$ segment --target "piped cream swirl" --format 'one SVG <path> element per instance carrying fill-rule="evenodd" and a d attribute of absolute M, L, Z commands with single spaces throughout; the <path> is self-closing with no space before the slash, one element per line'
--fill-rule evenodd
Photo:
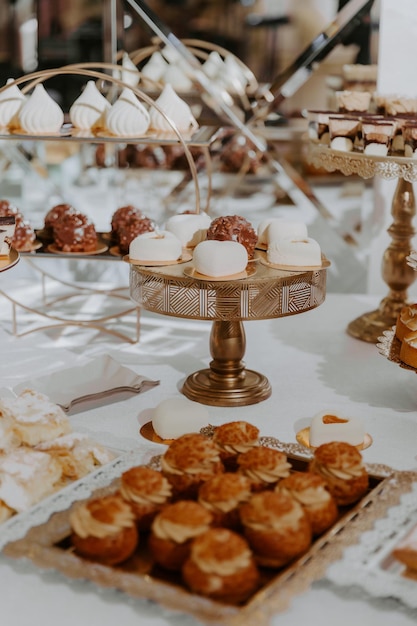
<path fill-rule="evenodd" d="M 75 100 L 70 108 L 69 113 L 71 123 L 77 128 L 84 130 L 90 130 L 97 124 L 105 111 L 110 108 L 110 104 L 107 99 L 103 96 L 97 88 L 93 80 L 87 82 L 85 88 L 79 97 Z"/>
<path fill-rule="evenodd" d="M 170 84 L 166 84 L 162 92 L 155 102 L 162 112 L 153 106 L 150 111 L 150 124 L 151 128 L 164 132 L 173 132 L 173 127 L 170 122 L 181 132 L 187 131 L 198 128 L 198 124 L 194 117 L 188 104 L 178 96 Z"/>
<path fill-rule="evenodd" d="M 128 88 L 124 88 L 118 99 L 116 101 L 106 113 L 105 122 L 107 128 L 114 136 L 128 136 L 135 137 L 144 135 L 149 128 L 150 120 L 149 113 L 135 95 L 132 90 Z"/>

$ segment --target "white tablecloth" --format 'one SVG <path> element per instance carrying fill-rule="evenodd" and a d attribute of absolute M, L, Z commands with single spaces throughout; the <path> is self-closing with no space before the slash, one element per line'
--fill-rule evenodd
<path fill-rule="evenodd" d="M 272 397 L 262 403 L 238 408 L 208 407 L 211 423 L 215 425 L 235 419 L 245 419 L 258 425 L 262 434 L 274 436 L 286 442 L 294 442 L 297 431 L 308 424 L 314 414 L 325 409 L 361 418 L 373 439 L 373 445 L 362 453 L 366 461 L 385 464 L 401 470 L 417 469 L 417 381 L 415 373 L 401 368 L 381 356 L 375 346 L 349 337 L 345 331 L 347 323 L 362 313 L 375 309 L 380 300 L 372 296 L 329 294 L 321 307 L 303 314 L 274 320 L 244 323 L 247 343 L 245 358 L 246 366 L 267 375 L 272 385 Z M 149 420 L 150 409 L 163 399 L 177 393 L 185 376 L 208 365 L 210 323 L 175 319 L 142 312 L 141 342 L 132 345 L 90 330 L 70 329 L 35 333 L 19 338 L 11 336 L 7 309 L 2 303 L 0 334 L 3 358 L 0 365 L 1 387 L 10 388 L 31 378 L 87 362 L 102 354 L 108 354 L 136 372 L 161 381 L 159 386 L 123 401 L 75 414 L 71 418 L 74 429 L 81 428 L 98 433 L 108 433 L 141 445 L 145 443 L 139 433 L 140 425 Z M 145 601 L 133 601 L 121 593 L 99 590 L 89 583 L 71 582 L 53 572 L 40 572 L 30 563 L 13 561 L 2 556 L 0 560 L 0 592 L 2 621 L 9 626 L 22 626 L 33 622 L 51 626 L 99 624 L 103 626 L 147 624 L 156 626 L 195 623 L 192 618 L 170 614 L 159 607 Z M 355 622 L 369 626 L 407 626 L 416 623 L 417 613 L 390 599 L 377 600 L 355 589 L 338 589 L 324 579 L 293 601 L 289 609 L 272 621 L 281 626 L 298 626 L 303 623 L 346 626 Z M 148 443 L 158 454 L 163 447 Z"/>

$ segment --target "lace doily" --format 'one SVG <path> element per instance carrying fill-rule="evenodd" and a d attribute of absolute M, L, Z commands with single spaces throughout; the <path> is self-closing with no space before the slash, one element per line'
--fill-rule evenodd
<path fill-rule="evenodd" d="M 147 446 L 135 448 L 121 454 L 109 463 L 100 467 L 95 471 L 42 500 L 25 512 L 17 514 L 0 524 L 0 551 L 7 543 L 23 538 L 30 528 L 45 523 L 53 513 L 66 510 L 76 501 L 89 497 L 97 489 L 108 485 L 125 470 L 135 465 L 151 462 L 154 451 Z M 109 443 L 118 442 L 114 438 L 108 438 Z M 116 446 L 108 446 L 113 448 Z"/>
<path fill-rule="evenodd" d="M 326 578 L 338 586 L 358 586 L 374 597 L 380 598 L 387 597 L 393 597 L 401 601 L 410 608 L 417 609 L 417 580 L 406 578 L 403 574 L 404 567 L 389 556 L 393 549 L 417 521 L 417 483 L 414 483 L 410 492 L 403 495 L 399 504 L 388 509 L 385 517 L 376 520 L 373 529 L 362 534 L 358 543 L 345 549 L 342 559 L 332 564 L 327 571 Z"/>

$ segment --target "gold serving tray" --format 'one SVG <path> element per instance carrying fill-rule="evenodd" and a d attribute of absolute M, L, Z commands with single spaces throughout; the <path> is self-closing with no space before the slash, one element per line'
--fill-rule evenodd
<path fill-rule="evenodd" d="M 20 256 L 18 252 L 14 249 L 12 248 L 8 256 L 0 257 L 0 272 L 8 270 L 18 263 Z"/>
<path fill-rule="evenodd" d="M 306 590 L 315 581 L 323 577 L 330 563 L 340 558 L 345 548 L 358 540 L 361 533 L 373 526 L 375 520 L 385 515 L 388 508 L 398 503 L 402 494 L 410 491 L 417 474 L 402 472 L 396 472 L 383 465 L 367 466 L 370 477 L 370 489 L 368 494 L 353 507 L 342 510 L 340 518 L 330 530 L 314 541 L 309 551 L 291 565 L 280 570 L 261 569 L 261 588 L 244 604 L 239 606 L 217 602 L 189 592 L 178 575 L 161 571 L 155 566 L 143 540 L 137 552 L 125 563 L 114 568 L 84 560 L 74 553 L 69 542 L 70 529 L 69 518 L 71 509 L 54 514 L 46 523 L 31 529 L 23 539 L 7 545 L 4 551 L 7 556 L 14 558 L 30 558 L 38 567 L 55 569 L 72 579 L 84 579 L 94 582 L 97 586 L 117 589 L 133 597 L 149 599 L 167 608 L 188 613 L 205 622 L 228 625 L 267 624 L 272 614 L 285 610 L 294 596 Z M 310 456 L 298 444 L 285 444 L 271 437 L 262 437 L 262 443 L 285 451 L 294 470 L 301 471 L 306 470 Z M 115 479 L 112 484 L 93 493 L 92 498 L 114 492 L 118 488 L 119 480 Z M 160 468 L 160 456 L 152 458 L 150 466 Z"/>

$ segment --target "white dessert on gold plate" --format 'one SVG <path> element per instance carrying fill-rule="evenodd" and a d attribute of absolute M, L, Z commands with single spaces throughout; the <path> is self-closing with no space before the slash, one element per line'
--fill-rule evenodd
<path fill-rule="evenodd" d="M 232 276 L 244 272 L 248 262 L 248 256 L 246 248 L 241 244 L 235 241 L 206 240 L 198 244 L 194 250 L 193 259 L 193 264 L 195 271 L 204 276 L 213 277 Z"/>
<path fill-rule="evenodd" d="M 101 94 L 93 80 L 89 80 L 86 85 L 80 96 L 74 101 L 69 110 L 69 114 L 70 120 L 74 127 L 83 130 L 90 130 L 94 127 L 100 126 L 99 120 L 101 119 L 105 111 L 111 106 L 107 99 Z"/>
<path fill-rule="evenodd" d="M 155 103 L 162 113 L 155 107 L 151 107 L 150 112 L 150 127 L 154 130 L 173 133 L 174 129 L 170 122 L 174 125 L 179 132 L 186 132 L 198 128 L 198 123 L 195 119 L 188 104 L 178 96 L 170 84 L 166 84 L 158 98 L 156 99 Z"/>
<path fill-rule="evenodd" d="M 61 466 L 47 453 L 30 449 L 26 447 L 19 447 L 7 454 L 0 457 L 0 499 L 15 512 L 22 512 L 28 510 L 31 506 L 52 493 L 57 487 L 62 475 Z"/>
<path fill-rule="evenodd" d="M 136 137 L 143 136 L 147 132 L 150 122 L 150 117 L 146 108 L 139 100 L 130 88 L 124 88 L 118 99 L 116 101 L 105 114 L 105 126 L 112 135 L 123 137 Z"/>
<path fill-rule="evenodd" d="M 308 232 L 306 224 L 304 222 L 282 218 L 270 218 L 260 222 L 257 229 L 258 239 L 258 245 L 266 248 L 268 246 L 269 242 L 287 238 L 293 238 L 302 239 L 308 237 Z"/>
<path fill-rule="evenodd" d="M 47 441 L 62 435 L 69 433 L 71 429 L 69 420 L 61 408 L 57 405 L 51 402 L 48 397 L 33 390 L 28 389 L 23 391 L 20 395 L 14 398 L 10 398 L 6 397 L 0 398 L 0 414 L 5 417 L 13 421 L 15 432 L 23 444 L 33 446 L 38 444 L 43 441 Z"/>
<path fill-rule="evenodd" d="M 187 433 L 194 432 L 199 432 L 201 428 L 209 425 L 209 413 L 205 406 L 197 402 L 192 401 L 184 397 L 174 396 L 161 401 L 153 410 L 152 419 L 152 424 L 155 434 L 162 439 L 167 440 L 175 439 Z"/>
<path fill-rule="evenodd" d="M 13 127 L 16 123 L 16 117 L 26 99 L 26 97 L 21 91 L 18 85 L 14 85 L 14 79 L 7 79 L 6 85 L 11 85 L 0 93 L 0 127 L 4 128 Z"/>
<path fill-rule="evenodd" d="M 267 260 L 271 265 L 298 267 L 322 267 L 321 249 L 319 243 L 313 239 L 308 237 L 300 239 L 289 238 L 272 241 L 268 244 L 267 255 Z"/>
<path fill-rule="evenodd" d="M 181 242 L 184 247 L 194 247 L 206 238 L 207 230 L 211 222 L 211 218 L 204 212 L 197 214 L 180 214 L 171 216 L 166 222 L 165 227 L 166 230 L 174 234 Z"/>
<path fill-rule="evenodd" d="M 156 231 L 143 233 L 132 240 L 129 247 L 129 261 L 146 262 L 167 262 L 176 261 L 180 259 L 182 255 L 182 245 L 180 240 L 171 232 L 164 230 Z"/>
<path fill-rule="evenodd" d="M 42 84 L 37 84 L 32 93 L 23 104 L 18 114 L 18 124 L 22 130 L 29 134 L 37 135 L 38 134 L 52 134 L 59 133 L 64 121 L 64 112 L 55 100 L 51 97 Z"/>
<path fill-rule="evenodd" d="M 346 417 L 341 415 L 336 411 L 324 411 L 315 415 L 311 421 L 309 439 L 310 447 L 319 447 L 320 445 L 334 441 L 342 441 L 350 444 L 356 446 L 363 444 L 365 436 L 365 429 L 363 424 L 359 419 L 352 417 Z"/>

